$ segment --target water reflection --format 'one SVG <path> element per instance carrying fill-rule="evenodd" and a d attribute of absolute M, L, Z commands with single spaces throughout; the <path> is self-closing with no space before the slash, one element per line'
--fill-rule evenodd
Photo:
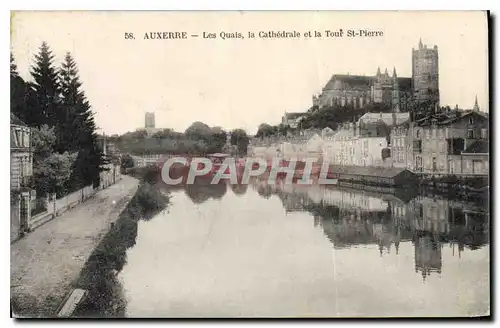
<path fill-rule="evenodd" d="M 489 216 L 483 202 L 477 203 L 446 199 L 435 196 L 413 195 L 403 191 L 397 195 L 383 194 L 349 188 L 333 186 L 287 184 L 280 182 L 271 185 L 263 181 L 254 181 L 254 187 L 261 196 L 267 199 L 274 195 L 279 197 L 287 213 L 298 211 L 310 212 L 314 219 L 314 226 L 322 228 L 325 235 L 331 242 L 335 249 L 340 249 L 372 244 L 377 245 L 381 256 L 390 252 L 393 245 L 397 255 L 401 241 L 410 241 L 414 247 L 415 271 L 421 274 L 424 279 L 433 272 L 442 273 L 442 249 L 446 243 L 452 250 L 452 254 L 460 257 L 465 247 L 471 250 L 477 249 L 489 243 Z"/>
<path fill-rule="evenodd" d="M 164 186 L 172 195 L 170 208 L 149 221 L 139 221 L 136 245 L 127 251 L 127 264 L 119 275 L 126 292 L 128 317 L 214 317 L 351 316 L 461 316 L 487 313 L 489 306 L 489 217 L 483 205 L 429 196 L 399 193 L 395 195 L 338 187 L 293 185 L 280 183 L 273 185 L 254 180 L 251 186 L 201 183 L 185 186 Z"/>

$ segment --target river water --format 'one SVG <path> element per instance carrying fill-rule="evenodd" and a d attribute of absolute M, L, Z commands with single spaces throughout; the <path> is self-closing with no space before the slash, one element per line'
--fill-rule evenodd
<path fill-rule="evenodd" d="M 118 276 L 124 292 L 127 317 L 244 317 L 465 316 L 488 314 L 490 306 L 489 255 L 489 217 L 486 204 L 477 204 L 422 195 L 390 195 L 330 186 L 267 185 L 261 181 L 248 186 L 215 185 L 191 186 L 171 192 L 171 203 L 167 209 L 149 221 L 139 221 L 136 245 L 127 251 L 127 263 Z"/>

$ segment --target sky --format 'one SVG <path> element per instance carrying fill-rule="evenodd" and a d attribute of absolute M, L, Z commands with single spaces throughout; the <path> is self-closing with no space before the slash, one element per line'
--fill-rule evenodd
<path fill-rule="evenodd" d="M 488 111 L 488 36 L 486 12 L 435 11 L 431 12 L 335 12 L 265 11 L 243 12 L 147 12 L 64 11 L 60 12 L 15 12 L 11 19 L 11 49 L 21 76 L 30 81 L 29 69 L 35 54 L 43 41 L 48 43 L 55 56 L 55 64 L 59 66 L 66 52 L 71 52 L 76 61 L 85 93 L 92 106 L 98 127 L 106 134 L 123 133 L 143 127 L 145 112 L 155 112 L 157 128 L 169 128 L 183 132 L 193 121 L 201 121 L 211 126 L 220 126 L 225 129 L 242 128 L 254 134 L 260 123 L 278 124 L 285 112 L 306 111 L 312 104 L 312 95 L 320 92 L 332 74 L 374 75 L 378 67 L 391 73 L 395 66 L 399 77 L 411 77 L 411 62 L 412 48 L 417 48 L 419 39 L 429 47 L 438 45 L 441 105 L 472 108 L 476 94 L 481 110 Z M 323 38 L 277 39 L 248 38 L 248 32 L 272 31 L 321 31 Z M 326 38 L 324 30 L 382 30 L 383 37 Z M 187 32 L 188 39 L 144 40 L 145 32 Z M 245 39 L 220 39 L 220 32 L 242 33 Z M 217 39 L 203 39 L 203 32 L 217 34 Z M 134 33 L 135 40 L 125 39 L 125 33 Z"/>

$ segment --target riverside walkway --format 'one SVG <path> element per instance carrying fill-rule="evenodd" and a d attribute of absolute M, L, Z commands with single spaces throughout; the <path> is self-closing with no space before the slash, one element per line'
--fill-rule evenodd
<path fill-rule="evenodd" d="M 81 270 L 91 253 L 110 228 L 111 223 L 115 222 L 137 190 L 138 180 L 128 176 L 124 176 L 120 181 L 99 192 L 85 202 L 38 228 L 11 245 L 11 308 L 13 317 L 55 317 L 58 309 L 66 296 L 71 290 L 72 284 L 79 276 Z"/>

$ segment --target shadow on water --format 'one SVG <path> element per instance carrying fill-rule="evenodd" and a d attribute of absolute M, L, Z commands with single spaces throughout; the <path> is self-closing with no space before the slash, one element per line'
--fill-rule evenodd
<path fill-rule="evenodd" d="M 169 196 L 171 192 L 184 190 L 185 194 L 196 204 L 200 204 L 210 199 L 221 199 L 227 192 L 227 183 L 210 184 L 210 179 L 196 179 L 194 184 L 166 185 L 159 176 L 157 171 L 151 169 L 135 173 L 136 177 L 142 177 L 137 191 L 119 218 L 96 248 L 89 258 L 81 272 L 80 277 L 75 287 L 87 290 L 87 297 L 77 308 L 73 314 L 74 317 L 125 317 L 126 311 L 126 301 L 121 284 L 116 277 L 126 263 L 126 253 L 128 249 L 136 244 L 138 220 L 149 220 L 166 208 L 169 203 Z M 236 194 L 245 194 L 247 186 L 235 185 L 231 187 Z"/>
<path fill-rule="evenodd" d="M 116 277 L 126 263 L 126 251 L 136 244 L 138 220 L 148 220 L 166 208 L 170 198 L 161 192 L 154 184 L 154 180 L 146 173 L 135 194 L 116 222 L 95 249 L 87 261 L 81 272 L 75 287 L 87 290 L 87 297 L 75 310 L 73 317 L 124 317 L 126 306 L 122 288 Z"/>

